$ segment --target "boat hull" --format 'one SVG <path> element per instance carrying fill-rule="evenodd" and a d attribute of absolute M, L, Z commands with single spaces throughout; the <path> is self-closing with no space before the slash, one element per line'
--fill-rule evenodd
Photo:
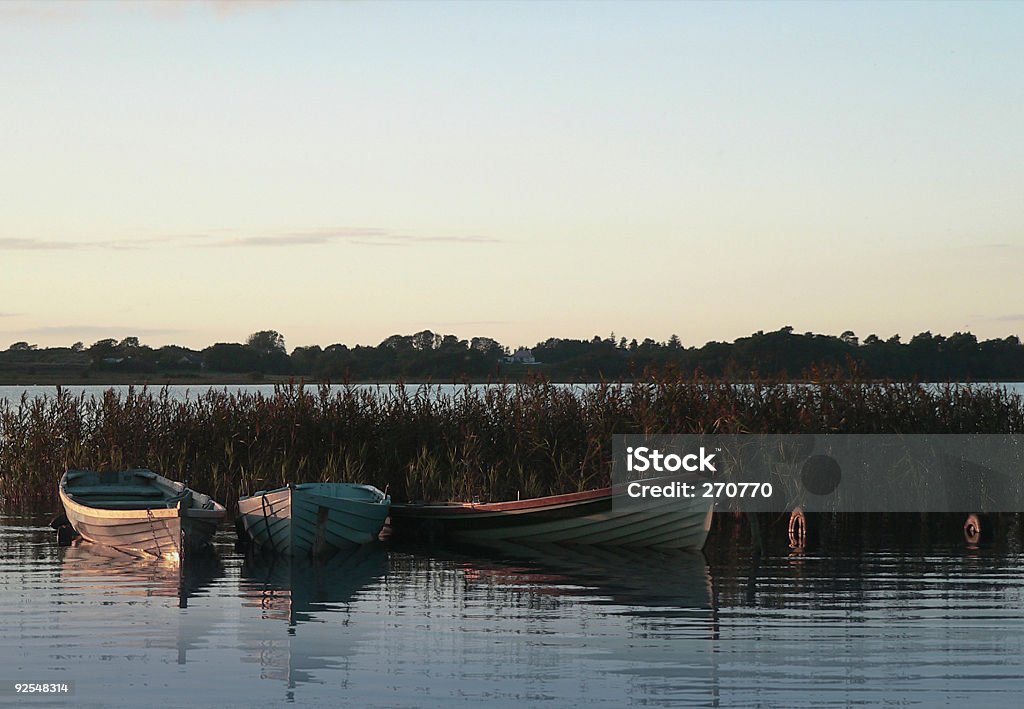
<path fill-rule="evenodd" d="M 470 543 L 490 543 L 501 542 L 579 544 L 668 549 L 702 549 L 710 529 L 713 505 L 711 500 L 696 498 L 692 500 L 668 499 L 650 500 L 643 503 L 613 502 L 612 488 L 511 503 L 484 504 L 394 505 L 391 512 L 392 530 L 395 535 Z"/>
<path fill-rule="evenodd" d="M 225 507 L 213 502 L 210 509 L 190 507 L 191 497 L 172 507 L 148 507 L 137 509 L 112 509 L 103 507 L 102 503 L 84 504 L 69 493 L 63 480 L 58 492 L 68 521 L 76 532 L 88 541 L 137 555 L 150 556 L 175 561 L 179 561 L 189 554 L 206 548 L 226 514 Z"/>
<path fill-rule="evenodd" d="M 341 549 L 348 549 L 376 541 L 389 512 L 391 500 L 373 486 L 323 483 L 306 483 L 239 498 L 239 513 L 243 529 L 257 547 L 272 553 L 299 556 L 319 556 Z"/>

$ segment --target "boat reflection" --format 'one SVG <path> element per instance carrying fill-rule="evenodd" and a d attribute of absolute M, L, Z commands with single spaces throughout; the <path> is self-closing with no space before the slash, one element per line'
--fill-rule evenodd
<path fill-rule="evenodd" d="M 189 599 L 198 594 L 224 572 L 220 558 L 214 555 L 195 556 L 186 564 L 150 557 L 142 557 L 101 545 L 80 540 L 63 550 L 62 578 L 65 585 L 86 584 L 95 592 L 128 597 L 158 597 L 177 598 L 179 608 L 187 608 Z"/>
<path fill-rule="evenodd" d="M 641 685 L 652 695 L 678 698 L 677 706 L 714 705 L 719 670 L 717 650 L 721 632 L 711 576 L 703 554 L 696 552 L 614 548 L 577 545 L 500 545 L 483 548 L 434 546 L 426 550 L 408 548 L 393 555 L 388 588 L 393 588 L 389 612 L 416 617 L 415 632 L 394 628 L 395 641 L 429 649 L 421 662 L 434 674 L 458 681 L 458 677 L 497 676 L 528 686 L 538 697 L 551 690 L 564 668 L 586 662 L 604 681 L 621 686 Z M 451 630 L 455 630 L 474 651 L 461 654 L 458 671 L 430 665 L 429 651 L 443 652 Z M 401 661 L 389 646 L 381 650 L 384 663 Z M 541 638 L 545 653 L 537 653 L 538 644 L 523 638 Z M 552 667 L 551 657 L 559 657 L 558 667 Z"/>
<path fill-rule="evenodd" d="M 107 605 L 122 606 L 117 615 L 125 625 L 117 640 L 121 647 L 167 648 L 177 650 L 177 664 L 186 664 L 188 652 L 202 646 L 212 627 L 210 609 L 189 609 L 190 600 L 203 594 L 225 572 L 220 559 L 213 555 L 198 557 L 185 564 L 153 558 L 141 558 L 112 548 L 83 541 L 62 549 L 61 585 L 68 599 L 81 595 L 91 598 L 102 597 Z"/>
<path fill-rule="evenodd" d="M 519 589 L 530 589 L 535 595 L 547 597 L 571 596 L 581 598 L 586 602 L 610 606 L 614 612 L 640 617 L 653 614 L 662 617 L 678 614 L 691 617 L 695 611 L 707 613 L 714 610 L 711 578 L 706 560 L 701 552 L 550 544 L 521 544 L 504 543 L 478 547 L 430 548 L 435 557 L 447 558 L 459 565 L 467 585 L 492 584 Z"/>
<path fill-rule="evenodd" d="M 254 555 L 246 558 L 241 570 L 240 591 L 243 608 L 256 609 L 256 622 L 242 623 L 239 642 L 243 662 L 259 663 L 261 678 L 284 681 L 290 689 L 301 683 L 316 682 L 315 671 L 343 668 L 347 657 L 361 640 L 358 624 L 351 624 L 351 606 L 365 589 L 371 587 L 388 572 L 388 555 L 382 544 L 371 544 L 321 560 L 299 557 L 266 556 Z"/>

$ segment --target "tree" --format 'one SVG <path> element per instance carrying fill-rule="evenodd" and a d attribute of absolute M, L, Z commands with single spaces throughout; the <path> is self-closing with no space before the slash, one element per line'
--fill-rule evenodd
<path fill-rule="evenodd" d="M 246 341 L 246 345 L 251 348 L 262 354 L 268 355 L 277 354 L 286 354 L 285 339 L 280 333 L 274 330 L 265 330 L 251 334 Z"/>
<path fill-rule="evenodd" d="M 677 334 L 672 334 L 667 344 L 668 348 L 676 350 L 682 348 L 682 344 L 680 339 Z"/>
<path fill-rule="evenodd" d="M 218 343 L 203 350 L 202 355 L 205 366 L 211 371 L 226 372 L 253 372 L 258 370 L 260 365 L 260 354 L 251 346 L 247 346 L 237 343 Z"/>
<path fill-rule="evenodd" d="M 423 351 L 433 350 L 438 348 L 442 340 L 441 336 L 436 334 L 429 330 L 424 330 L 412 335 L 412 344 L 415 349 Z"/>
<path fill-rule="evenodd" d="M 183 369 L 190 370 L 199 369 L 202 363 L 202 355 L 198 352 L 180 346 L 166 345 L 153 352 L 148 357 L 154 364 L 156 368 L 162 371 L 179 370 Z"/>
<path fill-rule="evenodd" d="M 323 352 L 320 346 L 316 345 L 295 348 L 291 354 L 291 362 L 294 370 L 298 373 L 308 375 L 314 373 L 317 367 L 318 362 Z"/>
<path fill-rule="evenodd" d="M 140 342 L 138 337 L 131 336 L 125 338 L 119 343 L 118 348 L 124 350 L 138 349 L 140 346 Z"/>
<path fill-rule="evenodd" d="M 976 336 L 971 333 L 954 332 L 945 342 L 947 351 L 958 353 L 972 353 L 977 351 L 978 347 L 978 341 Z"/>
<path fill-rule="evenodd" d="M 463 340 L 459 340 L 457 336 L 451 335 L 444 335 L 438 347 L 438 351 L 451 352 L 460 352 L 465 351 L 468 347 L 468 343 Z"/>
<path fill-rule="evenodd" d="M 840 335 L 840 339 L 845 343 L 854 347 L 858 346 L 859 342 L 858 338 L 854 332 L 850 330 L 846 330 Z"/>
<path fill-rule="evenodd" d="M 84 343 L 80 341 L 74 343 L 71 347 L 71 351 L 77 353 L 84 351 Z"/>
<path fill-rule="evenodd" d="M 116 340 L 112 338 L 107 338 L 98 341 L 88 348 L 88 352 L 96 361 L 106 357 L 110 357 L 114 355 L 117 344 Z"/>
<path fill-rule="evenodd" d="M 14 343 L 9 346 L 8 351 L 28 351 L 35 350 L 38 346 L 24 341 L 20 341 Z"/>
<path fill-rule="evenodd" d="M 395 334 L 395 335 L 390 336 L 380 343 L 379 348 L 394 350 L 402 350 L 413 349 L 412 336 Z"/>
<path fill-rule="evenodd" d="M 504 355 L 506 352 L 505 348 L 499 342 L 492 338 L 486 337 L 474 337 L 470 342 L 470 349 L 484 354 L 490 356 L 498 357 Z"/>

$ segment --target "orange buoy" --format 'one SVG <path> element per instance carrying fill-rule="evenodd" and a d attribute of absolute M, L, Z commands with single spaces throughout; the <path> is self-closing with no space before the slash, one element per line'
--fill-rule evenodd
<path fill-rule="evenodd" d="M 964 523 L 963 528 L 965 540 L 968 544 L 975 545 L 980 544 L 982 537 L 983 529 L 980 517 L 975 513 L 970 513 L 967 517 Z"/>
<path fill-rule="evenodd" d="M 801 507 L 797 507 L 791 512 L 788 525 L 788 531 L 789 545 L 791 549 L 804 549 L 807 545 L 808 525 L 806 516 Z"/>

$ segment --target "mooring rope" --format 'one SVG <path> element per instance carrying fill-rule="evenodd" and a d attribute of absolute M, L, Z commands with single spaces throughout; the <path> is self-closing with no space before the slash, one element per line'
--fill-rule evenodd
<path fill-rule="evenodd" d="M 154 520 L 151 509 L 147 508 L 147 516 L 153 538 L 157 546 L 159 555 L 162 559 L 163 555 L 162 550 L 159 540 L 159 537 L 155 529 L 154 524 Z"/>
<path fill-rule="evenodd" d="M 261 504 L 267 537 L 267 541 L 273 550 L 276 551 L 276 546 L 271 535 L 267 511 L 270 506 L 267 500 L 266 494 L 261 495 Z M 273 512 L 272 508 L 270 512 Z"/>

